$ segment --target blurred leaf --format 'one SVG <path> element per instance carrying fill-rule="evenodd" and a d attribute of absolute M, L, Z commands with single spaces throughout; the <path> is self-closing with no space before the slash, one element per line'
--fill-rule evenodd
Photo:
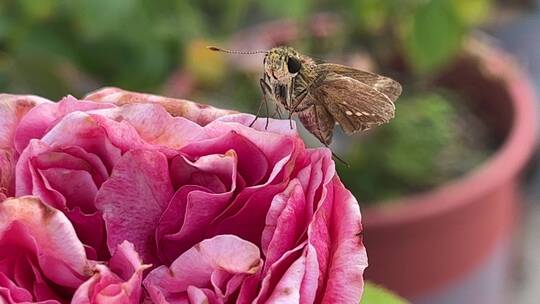
<path fill-rule="evenodd" d="M 446 145 L 450 144 L 455 136 L 452 122 L 455 117 L 455 110 L 449 101 L 438 95 L 432 94 L 423 96 L 418 96 L 414 99 L 396 103 L 396 119 L 383 130 L 380 136 L 388 138 L 391 142 L 387 148 L 380 151 L 387 162 L 387 168 L 394 175 L 410 183 L 421 184 L 428 184 L 436 179 L 433 175 L 438 173 L 433 170 L 438 160 L 438 155 Z"/>
<path fill-rule="evenodd" d="M 409 303 L 393 293 L 382 287 L 376 285 L 370 282 L 366 282 L 364 288 L 364 292 L 360 304 L 404 304 Z"/>
<path fill-rule="evenodd" d="M 141 29 L 140 25 L 145 23 L 144 16 L 137 13 L 138 0 L 117 0 L 113 1 L 105 0 L 73 0 L 66 2 L 70 9 L 70 13 L 75 16 L 74 20 L 78 25 L 81 34 L 88 39 L 96 40 L 108 35 L 115 33 L 131 36 L 136 29 Z M 129 30 L 125 30 L 128 25 L 130 26 Z"/>
<path fill-rule="evenodd" d="M 295 18 L 302 19 L 307 16 L 310 10 L 311 6 L 311 1 L 299 0 L 267 0 L 265 1 L 261 1 L 260 3 L 263 8 L 272 15 L 280 18 L 287 17 L 291 17 Z"/>
<path fill-rule="evenodd" d="M 361 27 L 369 32 L 377 32 L 381 30 L 384 26 L 388 26 L 388 18 L 390 14 L 389 10 L 391 9 L 392 1 L 370 0 L 355 0 L 353 3 L 354 12 L 356 13 L 356 18 Z"/>
<path fill-rule="evenodd" d="M 460 47 L 464 33 L 464 27 L 454 10 L 449 0 L 429 0 L 420 4 L 409 23 L 405 33 L 405 50 L 409 61 L 416 70 L 421 73 L 432 72 L 446 63 L 452 58 Z"/>
<path fill-rule="evenodd" d="M 466 25 L 473 26 L 481 24 L 487 19 L 491 10 L 492 0 L 452 0 L 452 4 L 456 13 Z"/>
<path fill-rule="evenodd" d="M 188 72 L 194 75 L 195 78 L 202 84 L 211 86 L 215 84 L 223 78 L 225 74 L 225 55 L 211 51 L 206 48 L 210 43 L 204 40 L 194 40 L 189 44 L 187 48 L 185 65 Z"/>
<path fill-rule="evenodd" d="M 27 18 L 36 20 L 44 19 L 50 16 L 53 12 L 57 3 L 57 0 L 19 0 L 18 2 L 23 12 Z"/>

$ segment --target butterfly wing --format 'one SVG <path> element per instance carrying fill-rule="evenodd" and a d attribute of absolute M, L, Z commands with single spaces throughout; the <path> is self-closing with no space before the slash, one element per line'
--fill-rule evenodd
<path fill-rule="evenodd" d="M 323 63 L 316 66 L 318 73 L 323 75 L 329 73 L 333 73 L 347 77 L 349 77 L 359 81 L 369 86 L 385 95 L 393 102 L 401 95 L 402 89 L 401 85 L 396 81 L 390 78 L 369 72 L 355 69 L 350 67 L 337 64 L 327 63 Z"/>
<path fill-rule="evenodd" d="M 375 125 L 379 125 L 387 122 L 394 117 L 395 107 L 391 98 L 371 85 L 353 78 L 335 73 L 329 72 L 319 86 L 315 86 L 309 91 L 316 101 L 316 104 L 324 106 L 331 115 L 341 126 L 345 133 L 350 134 L 367 129 Z M 393 97 L 397 98 L 394 93 Z"/>

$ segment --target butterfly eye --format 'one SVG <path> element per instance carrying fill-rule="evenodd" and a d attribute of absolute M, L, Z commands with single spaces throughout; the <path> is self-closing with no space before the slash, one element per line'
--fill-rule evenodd
<path fill-rule="evenodd" d="M 293 57 L 289 57 L 287 63 L 287 67 L 289 72 L 293 74 L 294 74 L 299 72 L 301 68 L 301 64 L 298 59 L 297 59 Z"/>

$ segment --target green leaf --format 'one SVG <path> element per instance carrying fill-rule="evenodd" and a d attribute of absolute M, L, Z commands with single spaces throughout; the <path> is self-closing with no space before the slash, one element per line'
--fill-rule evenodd
<path fill-rule="evenodd" d="M 370 32 L 374 32 L 378 31 L 386 25 L 389 12 L 390 8 L 393 3 L 391 1 L 369 0 L 357 0 L 352 3 L 356 14 L 358 15 L 356 17 L 360 26 Z"/>
<path fill-rule="evenodd" d="M 360 304 L 405 304 L 408 302 L 394 294 L 387 290 L 370 282 L 366 282 L 364 289 L 364 293 Z"/>
<path fill-rule="evenodd" d="M 452 0 L 452 4 L 457 14 L 463 22 L 469 26 L 473 26 L 478 25 L 485 21 L 489 15 L 492 5 L 492 0 Z"/>
<path fill-rule="evenodd" d="M 464 32 L 464 27 L 461 21 L 449 0 L 430 0 L 421 3 L 412 17 L 405 32 L 405 49 L 408 60 L 414 69 L 419 73 L 433 72 L 452 59 L 456 52 L 460 48 Z"/>
<path fill-rule="evenodd" d="M 298 0 L 289 0 L 285 1 L 279 0 L 269 0 L 265 1 L 261 1 L 260 3 L 262 7 L 266 12 L 275 17 L 289 17 L 302 19 L 307 15 L 310 10 L 311 5 L 310 1 Z"/>

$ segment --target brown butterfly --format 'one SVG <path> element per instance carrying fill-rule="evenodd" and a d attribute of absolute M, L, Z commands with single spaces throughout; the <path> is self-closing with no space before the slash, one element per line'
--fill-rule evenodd
<path fill-rule="evenodd" d="M 336 122 L 349 135 L 387 122 L 394 117 L 395 108 L 394 101 L 400 96 L 402 89 L 399 83 L 387 77 L 341 65 L 328 63 L 317 63 L 311 58 L 299 53 L 291 47 L 281 46 L 267 51 L 239 52 L 227 50 L 215 47 L 209 47 L 210 50 L 230 53 L 249 54 L 264 53 L 264 76 L 260 80 L 260 84 L 264 97 L 264 103 L 267 107 L 268 98 L 282 106 L 289 112 L 289 119 L 292 114 L 297 114 L 304 127 L 326 146 L 331 143 L 334 126 Z"/>

